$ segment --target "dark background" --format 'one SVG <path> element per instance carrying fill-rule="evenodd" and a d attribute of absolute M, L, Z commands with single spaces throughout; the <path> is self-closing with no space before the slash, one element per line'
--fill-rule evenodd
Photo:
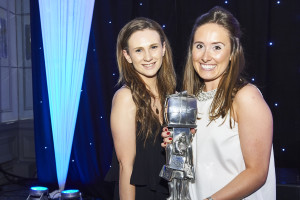
<path fill-rule="evenodd" d="M 103 182 L 103 178 L 109 168 L 112 148 L 112 142 L 109 124 L 109 119 L 112 97 L 115 91 L 118 77 L 115 54 L 115 47 L 117 35 L 121 28 L 130 20 L 139 16 L 149 17 L 162 25 L 170 41 L 173 51 L 175 66 L 178 78 L 178 90 L 180 87 L 187 46 L 192 26 L 196 18 L 216 5 L 222 6 L 232 12 L 239 21 L 243 32 L 242 41 L 246 57 L 247 75 L 250 82 L 258 86 L 272 111 L 274 120 L 274 136 L 273 140 L 275 159 L 275 164 L 278 169 L 287 168 L 292 168 L 299 178 L 300 164 L 300 77 L 300 0 L 227 0 L 135 0 L 95 0 L 95 5 L 83 84 L 71 156 L 66 188 L 76 187 L 88 195 L 110 199 L 111 186 Z M 35 136 L 38 174 L 40 183 L 57 190 L 55 164 L 49 110 L 44 61 L 42 42 L 38 4 L 38 0 L 31 0 L 31 18 L 32 52 L 34 106 Z M 47 103 L 40 104 L 41 100 Z M 46 151 L 44 146 L 48 147 Z"/>

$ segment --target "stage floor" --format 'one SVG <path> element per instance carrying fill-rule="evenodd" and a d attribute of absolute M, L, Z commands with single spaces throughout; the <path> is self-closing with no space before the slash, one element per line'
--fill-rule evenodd
<path fill-rule="evenodd" d="M 277 195 L 277 199 L 275 200 L 300 200 L 300 182 L 299 169 L 295 168 L 276 168 L 277 187 L 276 191 Z M 26 200 L 29 194 L 30 185 L 34 185 L 32 183 L 37 181 L 26 181 L 21 184 L 19 184 L 13 183 L 0 185 L 0 200 Z M 105 200 L 99 198 L 87 197 L 83 195 L 83 200 Z"/>
<path fill-rule="evenodd" d="M 10 184 L 6 185 L 2 185 L 0 188 L 0 200 L 26 200 L 29 194 L 29 189 L 30 187 L 22 185 L 14 184 Z M 84 200 L 103 200 L 99 198 L 86 197 L 81 198 Z M 58 200 L 60 199 L 56 198 L 52 200 Z"/>

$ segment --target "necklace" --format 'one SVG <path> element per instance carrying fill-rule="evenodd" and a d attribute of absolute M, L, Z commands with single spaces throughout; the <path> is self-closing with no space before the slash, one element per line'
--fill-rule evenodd
<path fill-rule="evenodd" d="M 207 92 L 205 92 L 201 89 L 197 95 L 195 96 L 197 97 L 199 101 L 205 101 L 211 99 L 213 99 L 217 91 L 217 89 L 212 90 Z"/>
<path fill-rule="evenodd" d="M 156 101 L 157 97 L 154 98 L 153 108 L 155 108 L 155 111 L 158 116 L 159 114 L 159 110 L 157 104 L 156 106 Z"/>

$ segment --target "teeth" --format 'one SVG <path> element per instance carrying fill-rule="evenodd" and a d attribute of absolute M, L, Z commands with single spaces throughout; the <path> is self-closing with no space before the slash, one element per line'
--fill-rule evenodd
<path fill-rule="evenodd" d="M 152 64 L 143 64 L 143 66 L 148 67 L 150 67 L 154 65 L 154 63 L 150 63 Z"/>
<path fill-rule="evenodd" d="M 209 65 L 201 64 L 202 68 L 209 70 L 214 68 L 217 66 L 215 65 Z"/>

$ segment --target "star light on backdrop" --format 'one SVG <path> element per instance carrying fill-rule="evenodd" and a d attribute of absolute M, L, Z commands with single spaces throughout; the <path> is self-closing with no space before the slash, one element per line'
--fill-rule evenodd
<path fill-rule="evenodd" d="M 267 46 L 269 46 L 271 48 L 275 47 L 274 46 L 274 41 L 270 40 L 268 41 L 267 42 Z M 278 104 L 280 103 L 276 102 L 271 104 L 275 105 L 273 106 L 276 108 L 280 105 Z M 281 3 L 281 1 L 279 0 L 275 1 L 274 1 L 276 5 L 280 5 Z M 256 80 L 255 76 L 250 79 L 253 84 Z M 284 148 L 283 146 L 281 149 L 282 152 L 285 152 L 286 150 L 285 146 Z M 224 3 L 224 4 L 228 5 L 229 3 L 229 1 L 225 0 Z"/>
<path fill-rule="evenodd" d="M 54 147 L 57 176 L 60 191 L 64 190 L 68 170 L 77 114 L 80 97 L 85 64 L 94 6 L 94 0 L 39 0 L 39 4 L 41 23 L 42 35 L 44 50 L 47 85 L 49 98 L 50 114 Z"/>

